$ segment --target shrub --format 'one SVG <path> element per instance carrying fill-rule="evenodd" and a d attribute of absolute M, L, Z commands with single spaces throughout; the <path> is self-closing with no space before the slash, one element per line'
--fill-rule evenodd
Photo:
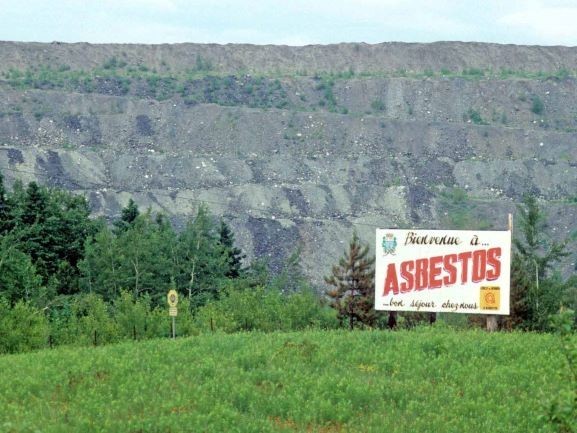
<path fill-rule="evenodd" d="M 47 343 L 48 333 L 48 324 L 43 311 L 33 307 L 27 302 L 19 301 L 12 308 L 6 298 L 0 298 L 0 354 L 5 353 L 15 353 L 33 350 L 45 347 Z"/>
<path fill-rule="evenodd" d="M 464 120 L 469 120 L 475 124 L 482 125 L 487 125 L 487 122 L 483 119 L 481 115 L 477 110 L 473 109 L 469 109 L 467 113 L 463 116 Z"/>
<path fill-rule="evenodd" d="M 114 310 L 114 317 L 117 324 L 120 337 L 126 338 L 139 339 L 146 336 L 147 326 L 147 320 L 150 313 L 150 299 L 147 295 L 136 300 L 128 291 L 122 291 L 119 297 L 114 300 L 113 308 Z"/>
<path fill-rule="evenodd" d="M 531 100 L 532 102 L 531 111 L 535 114 L 539 115 L 543 113 L 544 111 L 544 103 L 538 96 L 534 95 Z"/>
<path fill-rule="evenodd" d="M 119 331 L 118 326 L 113 320 L 108 310 L 108 307 L 101 296 L 92 293 L 87 295 L 75 298 L 71 306 L 71 316 L 68 325 L 70 333 L 69 338 L 74 335 L 74 340 L 69 342 L 81 345 L 100 345 L 117 341 L 119 340 Z"/>
<path fill-rule="evenodd" d="M 381 111 L 381 112 L 385 110 L 385 105 L 383 101 L 379 99 L 378 100 L 374 100 L 371 104 L 371 108 L 375 111 Z"/>
<path fill-rule="evenodd" d="M 195 316 L 197 329 L 202 332 L 215 331 L 223 331 L 229 333 L 241 331 L 251 331 L 255 330 L 268 332 L 278 330 L 284 331 L 305 329 L 310 327 L 323 328 L 334 328 L 338 326 L 334 311 L 322 305 L 317 295 L 310 291 L 305 291 L 286 294 L 260 286 L 252 289 L 242 289 L 232 288 L 221 300 L 212 302 L 200 308 Z"/>

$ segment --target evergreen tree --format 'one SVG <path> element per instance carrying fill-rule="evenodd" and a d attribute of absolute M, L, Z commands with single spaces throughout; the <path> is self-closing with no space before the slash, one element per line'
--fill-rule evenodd
<path fill-rule="evenodd" d="M 36 223 L 40 223 L 44 222 L 47 216 L 48 197 L 45 189 L 39 187 L 36 182 L 31 182 L 27 187 L 22 208 L 23 211 L 20 219 L 22 223 L 28 226 L 31 226 Z"/>
<path fill-rule="evenodd" d="M 511 314 L 507 321 L 510 326 L 521 326 L 528 329 L 537 330 L 544 330 L 548 325 L 548 317 L 559 309 L 564 285 L 559 276 L 551 276 L 550 272 L 559 261 L 568 255 L 565 242 L 552 242 L 546 236 L 545 215 L 540 209 L 534 196 L 525 196 L 521 205 L 518 205 L 520 237 L 513 240 L 515 250 L 513 254 L 511 272 Z"/>
<path fill-rule="evenodd" d="M 272 287 L 284 294 L 288 294 L 310 289 L 301 264 L 301 256 L 302 246 L 299 245 L 290 255 L 285 262 L 283 267 L 278 275 L 274 277 L 271 283 Z"/>
<path fill-rule="evenodd" d="M 140 214 L 138 207 L 131 197 L 126 207 L 122 209 L 120 219 L 114 222 L 114 226 L 116 227 L 116 232 L 120 233 L 127 230 L 136 220 Z"/>
<path fill-rule="evenodd" d="M 70 294 L 78 291 L 78 280 L 79 272 L 77 266 L 84 254 L 84 243 L 87 238 L 94 233 L 94 222 L 89 219 L 90 211 L 88 204 L 84 197 L 74 195 L 68 192 L 39 186 L 32 181 L 25 191 L 15 188 L 11 200 L 13 204 L 12 209 L 12 218 L 14 226 L 11 232 L 19 242 L 21 250 L 30 255 L 38 273 L 43 278 L 43 284 L 48 285 L 61 294 Z"/>
<path fill-rule="evenodd" d="M 220 244 L 224 249 L 228 264 L 228 269 L 225 274 L 226 277 L 231 278 L 237 278 L 241 275 L 242 267 L 242 260 L 247 257 L 241 250 L 235 246 L 235 241 L 234 234 L 228 225 L 221 219 L 219 231 L 219 240 Z"/>
<path fill-rule="evenodd" d="M 330 299 L 330 305 L 337 310 L 340 321 L 347 318 L 351 331 L 357 322 L 371 327 L 376 321 L 376 313 L 374 309 L 374 257 L 369 259 L 369 245 L 362 246 L 356 231 L 349 245 L 349 249 L 339 261 L 338 265 L 333 266 L 331 275 L 325 278 L 325 282 L 335 288 L 326 292 Z"/>

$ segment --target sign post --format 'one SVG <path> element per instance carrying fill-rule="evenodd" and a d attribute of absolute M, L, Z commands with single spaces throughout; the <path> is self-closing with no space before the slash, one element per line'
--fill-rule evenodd
<path fill-rule="evenodd" d="M 376 229 L 375 310 L 394 311 L 446 312 L 473 314 L 482 314 L 493 316 L 496 324 L 496 315 L 509 315 L 511 242 L 511 231 L 420 230 Z"/>
<path fill-rule="evenodd" d="M 497 331 L 498 327 L 497 316 L 493 315 L 488 315 L 486 318 L 486 330 L 490 332 L 492 332 Z M 513 216 L 512 214 L 508 214 L 508 231 L 510 232 L 510 236 L 512 237 L 513 223 Z M 485 295 L 486 298 L 491 296 L 489 292 Z M 499 293 L 496 294 L 499 295 Z"/>
<path fill-rule="evenodd" d="M 170 290 L 167 295 L 167 299 L 169 307 L 169 315 L 172 319 L 172 337 L 174 340 L 176 335 L 175 324 L 175 319 L 177 315 L 178 293 L 174 290 Z"/>

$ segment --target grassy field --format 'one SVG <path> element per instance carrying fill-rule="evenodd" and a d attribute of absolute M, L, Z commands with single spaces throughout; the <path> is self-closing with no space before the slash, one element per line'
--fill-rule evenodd
<path fill-rule="evenodd" d="M 544 427 L 540 417 L 558 392 L 571 386 L 564 375 L 566 367 L 555 336 L 530 334 L 489 334 L 479 331 L 456 331 L 435 328 L 412 331 L 323 332 L 211 335 L 175 340 L 156 340 L 93 348 L 61 348 L 33 353 L 0 357 L 0 432 L 11 432 L 368 432 L 535 432 Z"/>

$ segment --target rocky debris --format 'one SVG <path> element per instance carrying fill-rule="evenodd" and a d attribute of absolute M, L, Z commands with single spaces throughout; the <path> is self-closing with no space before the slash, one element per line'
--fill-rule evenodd
<path fill-rule="evenodd" d="M 318 284 L 345 249 L 354 229 L 372 246 L 376 227 L 405 227 L 456 228 L 465 223 L 472 228 L 502 228 L 522 195 L 531 191 L 547 206 L 556 238 L 567 238 L 575 229 L 575 206 L 577 186 L 577 118 L 574 105 L 577 81 L 571 74 L 559 74 L 559 69 L 577 70 L 577 49 L 558 47 L 520 47 L 485 44 L 350 44 L 322 47 L 271 47 L 264 57 L 263 47 L 191 45 L 143 46 L 71 44 L 60 45 L 0 43 L 0 167 L 8 183 L 18 179 L 67 188 L 86 195 L 95 214 L 115 218 L 131 196 L 141 207 L 165 213 L 181 224 L 203 203 L 231 223 L 239 243 L 251 258 L 266 257 L 273 268 L 279 269 L 284 258 L 300 244 L 304 267 Z M 31 69 L 48 66 L 67 80 L 16 85 L 5 77 L 9 68 Z M 109 67 L 76 82 L 70 79 L 76 71 Z M 123 76 L 113 77 L 110 68 L 122 68 Z"/>

